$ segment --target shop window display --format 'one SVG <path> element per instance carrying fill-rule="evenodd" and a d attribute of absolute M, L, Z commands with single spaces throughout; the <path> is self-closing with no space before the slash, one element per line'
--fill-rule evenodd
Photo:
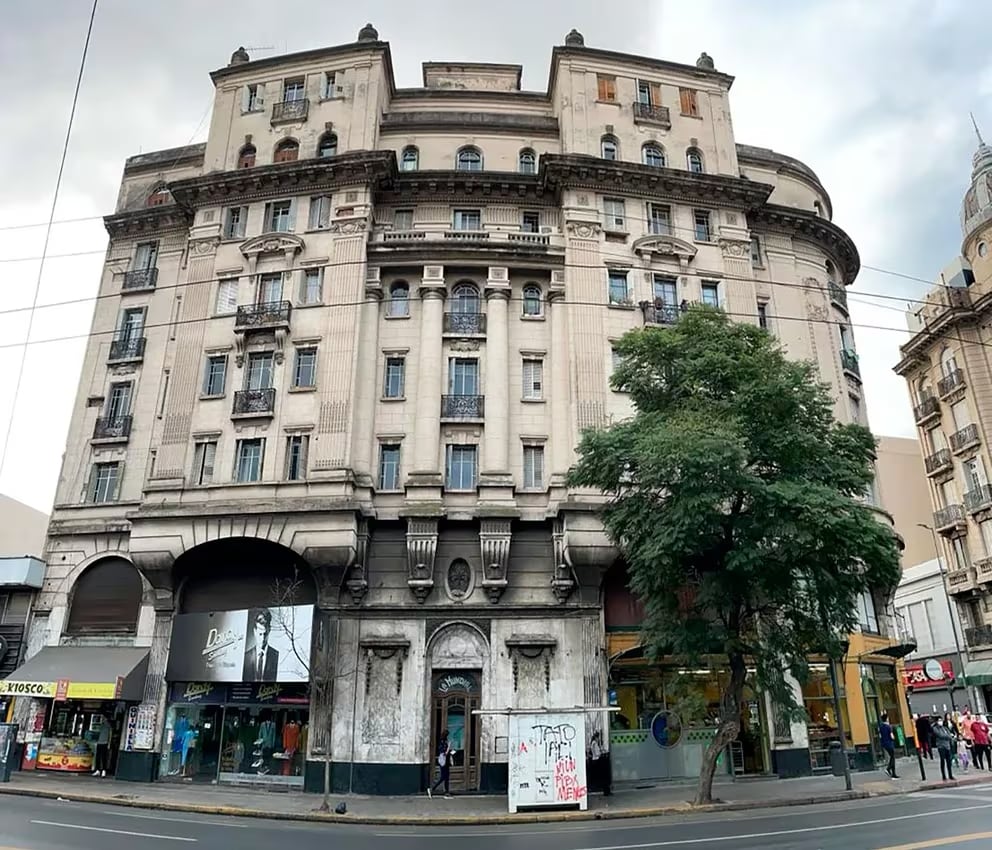
<path fill-rule="evenodd" d="M 808 727 L 811 767 L 814 772 L 828 771 L 831 767 L 829 753 L 830 742 L 840 741 L 833 695 L 833 690 L 827 664 L 811 665 L 809 675 L 802 687 L 804 706 L 808 716 Z M 852 728 L 848 714 L 846 698 L 841 698 L 841 707 L 848 749 L 853 751 Z"/>

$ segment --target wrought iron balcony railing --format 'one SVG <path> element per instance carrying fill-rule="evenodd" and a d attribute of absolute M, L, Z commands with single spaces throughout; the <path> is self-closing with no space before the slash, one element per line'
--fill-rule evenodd
<path fill-rule="evenodd" d="M 484 419 L 484 395 L 442 395 L 441 400 L 441 419 Z"/>
<path fill-rule="evenodd" d="M 929 396 L 922 396 L 918 404 L 914 406 L 914 419 L 917 424 L 920 424 L 935 416 L 940 414 L 940 403 L 936 397 L 927 395 Z"/>
<path fill-rule="evenodd" d="M 636 122 L 647 122 L 661 126 L 666 129 L 671 129 L 670 111 L 668 107 L 635 101 L 633 104 L 633 114 Z"/>
<path fill-rule="evenodd" d="M 308 117 L 309 101 L 306 97 L 301 99 L 289 100 L 274 103 L 273 106 L 271 122 L 304 120 Z"/>
<path fill-rule="evenodd" d="M 948 395 L 958 388 L 964 385 L 964 381 L 963 374 L 960 369 L 955 369 L 940 379 L 937 384 L 938 394 L 943 397 Z"/>
<path fill-rule="evenodd" d="M 965 639 L 969 648 L 973 648 L 992 645 L 992 626 L 986 625 L 976 626 L 965 629 Z"/>
<path fill-rule="evenodd" d="M 828 281 L 828 291 L 831 301 L 842 308 L 846 313 L 848 308 L 846 291 L 843 286 L 835 281 Z"/>
<path fill-rule="evenodd" d="M 284 300 L 247 305 L 241 305 L 237 307 L 235 326 L 236 331 L 263 329 L 288 325 L 292 308 L 291 302 Z"/>
<path fill-rule="evenodd" d="M 107 440 L 126 440 L 130 433 L 132 422 L 132 415 L 126 415 L 124 416 L 101 417 L 96 420 L 92 439 Z"/>
<path fill-rule="evenodd" d="M 843 370 L 850 372 L 859 377 L 860 377 L 860 372 L 859 359 L 857 353 L 852 350 L 846 349 L 841 349 L 841 359 Z"/>
<path fill-rule="evenodd" d="M 968 511 L 973 513 L 988 507 L 992 507 L 992 485 L 985 484 L 965 493 L 964 498 L 964 502 Z"/>
<path fill-rule="evenodd" d="M 486 333 L 486 315 L 482 313 L 469 313 L 449 312 L 444 314 L 443 327 L 443 332 L 448 334 L 481 335 Z"/>
<path fill-rule="evenodd" d="M 141 360 L 144 355 L 146 341 L 145 337 L 129 336 L 116 338 L 111 341 L 109 357 L 109 361 Z"/>
<path fill-rule="evenodd" d="M 952 467 L 953 463 L 951 454 L 949 449 L 943 448 L 926 457 L 924 462 L 926 474 L 933 475 L 941 471 Z"/>
<path fill-rule="evenodd" d="M 263 416 L 270 415 L 274 412 L 275 398 L 275 388 L 270 388 L 235 391 L 232 412 L 232 416 Z"/>
<path fill-rule="evenodd" d="M 954 452 L 959 452 L 979 442 L 979 435 L 977 425 L 972 423 L 952 434 L 950 438 L 951 447 Z"/>
<path fill-rule="evenodd" d="M 648 301 L 640 302 L 639 306 L 641 307 L 645 323 L 649 324 L 670 325 L 678 321 L 680 314 L 680 308 L 676 305 L 667 303 L 661 299 L 656 299 L 653 301 Z"/>
<path fill-rule="evenodd" d="M 156 287 L 158 270 L 156 267 L 141 269 L 135 269 L 125 272 L 122 286 L 122 290 L 127 291 L 153 289 Z"/>

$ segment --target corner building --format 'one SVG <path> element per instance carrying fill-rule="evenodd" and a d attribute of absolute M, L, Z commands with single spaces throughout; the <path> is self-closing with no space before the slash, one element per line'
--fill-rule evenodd
<path fill-rule="evenodd" d="M 580 432 L 629 413 L 629 400 L 609 389 L 613 342 L 633 327 L 674 322 L 683 301 L 719 304 L 736 319 L 766 325 L 796 357 L 812 358 L 835 391 L 837 418 L 865 422 L 864 402 L 844 292 L 860 267 L 855 245 L 831 220 L 831 199 L 810 168 L 772 150 L 736 144 L 730 117 L 730 78 L 704 54 L 694 66 L 589 48 L 575 30 L 553 51 L 547 91 L 521 91 L 519 65 L 425 63 L 422 88 L 396 88 L 388 45 L 367 25 L 352 44 L 252 61 L 242 48 L 212 76 L 217 95 L 206 143 L 129 158 L 116 212 L 105 219 L 110 241 L 47 546 L 48 576 L 30 631 L 31 652 L 56 672 L 67 648 L 120 662 L 118 701 L 100 709 L 123 718 L 117 777 L 262 782 L 319 789 L 328 746 L 336 791 L 412 794 L 424 788 L 441 728 L 454 740 L 453 790 L 500 791 L 507 787 L 507 717 L 473 713 L 474 709 L 603 706 L 622 679 L 631 735 L 615 743 L 617 778 L 640 776 L 644 747 L 659 749 L 641 728 L 659 706 L 643 684 L 633 608 L 617 557 L 597 518 L 598 496 L 564 486 Z M 750 706 L 748 772 L 788 774 L 813 770 L 807 727 L 774 722 L 774 708 L 758 695 Z M 125 735 L 140 709 L 141 747 Z M 664 771 L 688 776 L 699 764 L 689 759 Z M 38 691 L 29 710 L 51 715 Z M 602 728 L 606 715 L 593 714 L 587 732 Z"/>

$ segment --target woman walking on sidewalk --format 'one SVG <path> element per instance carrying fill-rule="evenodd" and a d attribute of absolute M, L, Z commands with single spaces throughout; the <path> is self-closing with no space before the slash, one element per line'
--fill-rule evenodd
<path fill-rule="evenodd" d="M 445 798 L 450 798 L 450 762 L 452 754 L 449 742 L 449 731 L 446 729 L 442 731 L 438 746 L 436 760 L 440 770 L 440 774 L 437 780 L 433 785 L 429 785 L 427 792 L 429 798 L 433 796 L 433 792 L 443 783 L 444 787 L 444 794 Z"/>
<path fill-rule="evenodd" d="M 943 719 L 938 718 L 934 730 L 934 734 L 939 757 L 942 780 L 954 780 L 952 769 L 952 752 L 955 747 L 955 736 L 953 732 L 945 723 Z"/>

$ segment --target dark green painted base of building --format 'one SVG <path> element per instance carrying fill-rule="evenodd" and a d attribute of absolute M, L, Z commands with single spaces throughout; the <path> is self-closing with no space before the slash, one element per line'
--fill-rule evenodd
<path fill-rule="evenodd" d="M 136 751 L 122 751 L 117 754 L 117 763 L 115 776 L 117 780 L 137 782 L 152 782 L 157 778 L 160 754 L 152 752 Z"/>
<path fill-rule="evenodd" d="M 787 749 L 776 749 L 771 752 L 772 772 L 780 778 L 790 778 L 813 775 L 809 748 L 791 748 Z"/>
<path fill-rule="evenodd" d="M 427 766 L 420 764 L 371 763 L 353 763 L 333 762 L 331 766 L 331 793 L 351 793 L 373 795 L 410 795 L 424 792 Z M 304 778 L 304 791 L 323 794 L 325 766 L 323 761 L 307 761 Z"/>

